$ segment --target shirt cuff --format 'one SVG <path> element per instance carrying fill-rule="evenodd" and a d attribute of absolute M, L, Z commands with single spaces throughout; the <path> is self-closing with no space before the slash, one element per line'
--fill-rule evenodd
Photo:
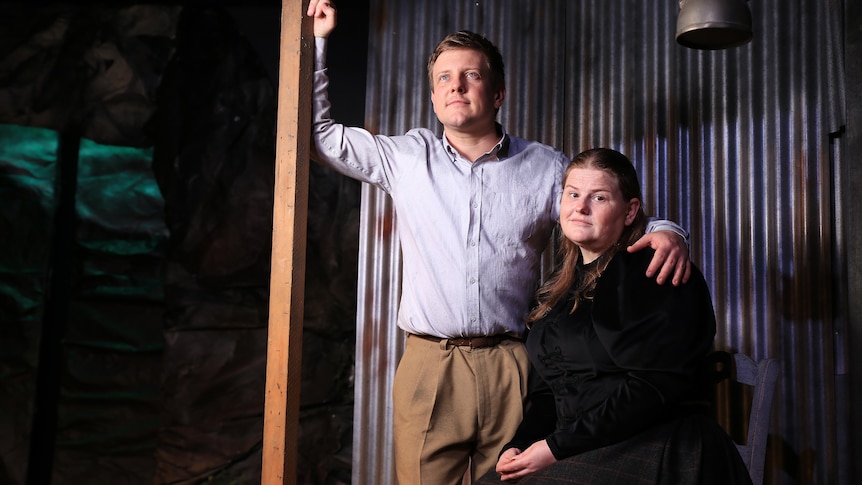
<path fill-rule="evenodd" d="M 655 217 L 650 217 L 647 225 L 646 232 L 653 232 L 667 230 L 674 232 L 682 237 L 690 250 L 690 236 L 688 231 L 672 221 L 653 218 Z"/>
<path fill-rule="evenodd" d="M 314 70 L 317 71 L 324 70 L 326 67 L 327 42 L 327 38 L 321 37 L 314 37 L 315 42 L 314 46 L 315 46 L 314 58 L 315 64 Z"/>

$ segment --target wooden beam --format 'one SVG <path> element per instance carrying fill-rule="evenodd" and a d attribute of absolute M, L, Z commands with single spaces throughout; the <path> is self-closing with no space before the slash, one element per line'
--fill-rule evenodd
<path fill-rule="evenodd" d="M 274 204 L 265 397 L 265 407 L 261 480 L 264 485 L 295 484 L 297 480 L 297 445 L 300 399 L 302 338 L 308 192 L 308 171 L 311 113 L 311 93 L 313 37 L 311 19 L 304 16 L 308 0 L 282 0 L 279 72 Z"/>

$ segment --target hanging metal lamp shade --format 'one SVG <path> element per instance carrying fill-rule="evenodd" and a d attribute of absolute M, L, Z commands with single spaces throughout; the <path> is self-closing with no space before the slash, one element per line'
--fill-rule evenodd
<path fill-rule="evenodd" d="M 738 46 L 749 42 L 752 37 L 752 23 L 751 14 L 746 0 L 679 0 L 680 12 L 678 16 L 676 36 L 677 42 L 686 47 L 698 49 L 715 50 Z"/>

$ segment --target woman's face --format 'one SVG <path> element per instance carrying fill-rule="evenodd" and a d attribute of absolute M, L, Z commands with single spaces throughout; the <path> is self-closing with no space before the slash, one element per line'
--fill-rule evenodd
<path fill-rule="evenodd" d="M 616 178 L 606 171 L 590 168 L 573 168 L 566 177 L 560 209 L 560 222 L 563 233 L 568 239 L 581 248 L 584 261 L 588 264 L 617 242 L 624 228 L 633 222 L 640 206 L 639 199 L 624 200 Z"/>

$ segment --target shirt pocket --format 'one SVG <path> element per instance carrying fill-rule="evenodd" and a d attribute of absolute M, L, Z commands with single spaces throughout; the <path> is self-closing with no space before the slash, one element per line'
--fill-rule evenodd
<path fill-rule="evenodd" d="M 488 198 L 487 202 L 483 208 L 483 230 L 500 244 L 515 245 L 520 245 L 530 240 L 535 235 L 538 219 L 542 217 L 535 197 L 521 194 L 492 193 Z"/>

